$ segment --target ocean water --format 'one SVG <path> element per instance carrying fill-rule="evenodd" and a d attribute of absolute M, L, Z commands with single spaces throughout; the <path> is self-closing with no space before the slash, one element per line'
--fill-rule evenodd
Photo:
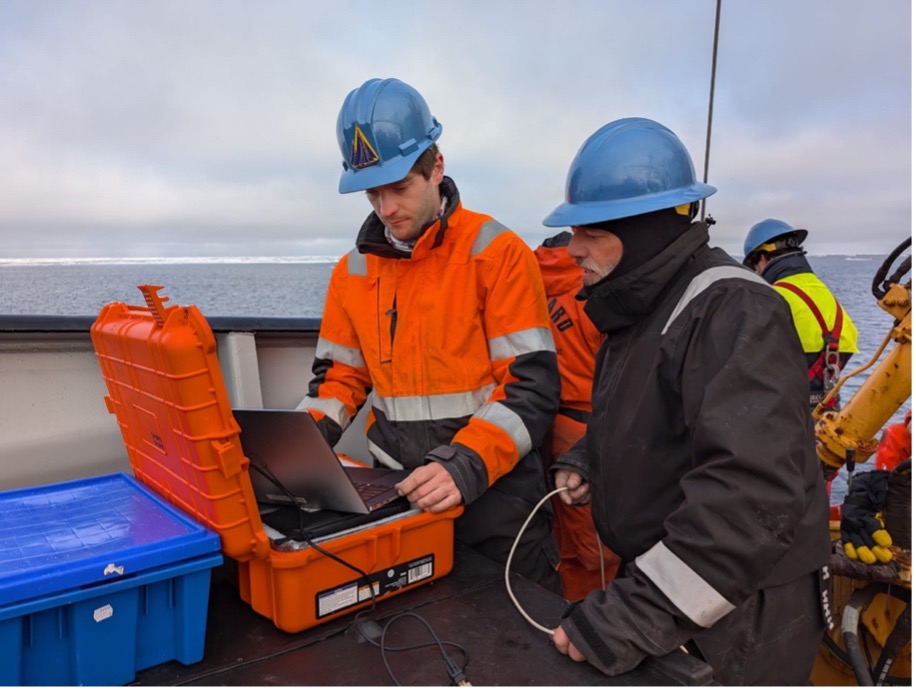
<path fill-rule="evenodd" d="M 138 284 L 163 285 L 159 293 L 169 298 L 168 304 L 196 305 L 205 316 L 320 317 L 334 261 L 328 258 L 285 262 L 260 260 L 240 262 L 223 259 L 205 261 L 184 259 L 168 263 L 160 262 L 102 263 L 97 261 L 24 263 L 0 262 L 0 314 L 95 315 L 109 302 L 144 303 Z"/>
<path fill-rule="evenodd" d="M 282 259 L 190 259 L 117 261 L 113 260 L 58 260 L 50 261 L 0 260 L 0 314 L 96 315 L 104 304 L 117 301 L 142 304 L 143 299 L 137 285 L 143 283 L 163 285 L 160 294 L 169 297 L 169 304 L 196 304 L 205 316 L 320 317 L 335 259 L 320 258 Z M 884 259 L 883 255 L 808 257 L 814 270 L 834 292 L 858 328 L 860 353 L 851 359 L 845 371 L 850 371 L 868 361 L 892 326 L 892 318 L 877 306 L 871 291 L 873 276 Z M 842 400 L 848 400 L 870 373 L 865 372 L 850 380 L 843 389 Z M 834 483 L 834 499 L 841 499 L 846 485 L 845 469 Z M 895 414 L 891 422 L 902 421 L 908 404 Z"/>

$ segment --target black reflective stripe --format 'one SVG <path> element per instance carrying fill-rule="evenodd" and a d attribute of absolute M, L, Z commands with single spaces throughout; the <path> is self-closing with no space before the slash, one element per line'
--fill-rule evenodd
<path fill-rule="evenodd" d="M 590 417 L 590 412 L 564 407 L 560 407 L 557 413 L 584 424 L 587 423 Z"/>

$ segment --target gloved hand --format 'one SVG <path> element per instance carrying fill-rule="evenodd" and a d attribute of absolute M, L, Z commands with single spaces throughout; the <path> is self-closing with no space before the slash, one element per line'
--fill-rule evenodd
<path fill-rule="evenodd" d="M 879 515 L 885 506 L 887 496 L 889 471 L 876 470 L 859 474 L 854 477 L 842 507 L 841 540 L 847 557 L 869 565 L 879 561 L 885 564 L 892 559 L 892 553 L 887 547 L 891 546 L 892 540 Z"/>

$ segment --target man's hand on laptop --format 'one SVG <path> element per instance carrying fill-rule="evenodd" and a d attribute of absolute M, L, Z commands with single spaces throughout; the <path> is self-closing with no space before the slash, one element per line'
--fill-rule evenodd
<path fill-rule="evenodd" d="M 442 512 L 460 504 L 462 500 L 462 496 L 450 474 L 443 466 L 437 463 L 429 463 L 416 469 L 405 479 L 396 485 L 398 492 L 412 503 L 422 510 L 434 513 Z"/>

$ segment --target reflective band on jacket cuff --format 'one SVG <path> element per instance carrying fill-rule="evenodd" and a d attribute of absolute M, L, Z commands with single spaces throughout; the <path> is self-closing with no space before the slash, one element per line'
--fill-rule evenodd
<path fill-rule="evenodd" d="M 448 419 L 456 419 L 470 416 L 477 412 L 490 396 L 495 388 L 495 384 L 489 384 L 470 392 L 423 396 L 382 397 L 373 391 L 370 404 L 382 410 L 388 420 L 398 422 L 430 421 Z"/>
<path fill-rule="evenodd" d="M 509 408 L 501 403 L 490 403 L 483 406 L 474 416 L 495 425 L 508 434 L 515 444 L 520 458 L 528 454 L 532 448 L 530 435 L 521 417 Z"/>
<path fill-rule="evenodd" d="M 717 281 L 730 278 L 742 279 L 768 285 L 764 280 L 750 270 L 736 266 L 718 266 L 706 270 L 697 275 L 691 280 L 671 314 L 661 333 L 665 334 L 671 325 L 691 301 Z"/>
<path fill-rule="evenodd" d="M 296 409 L 307 410 L 314 410 L 322 412 L 340 425 L 341 430 L 346 430 L 350 422 L 349 416 L 343 403 L 335 398 L 315 398 L 307 395 L 299 404 Z"/>
<path fill-rule="evenodd" d="M 491 361 L 518 356 L 535 352 L 545 351 L 556 352 L 553 338 L 549 328 L 531 328 L 491 339 L 487 342 Z"/>
<path fill-rule="evenodd" d="M 319 336 L 316 346 L 315 358 L 320 359 L 329 359 L 335 362 L 339 362 L 355 368 L 365 368 L 366 366 L 364 359 L 361 352 L 358 348 L 350 348 L 333 342 Z"/>
<path fill-rule="evenodd" d="M 736 608 L 662 543 L 658 542 L 646 552 L 635 559 L 635 564 L 669 599 L 678 608 L 691 620 L 701 627 L 708 628 Z"/>

